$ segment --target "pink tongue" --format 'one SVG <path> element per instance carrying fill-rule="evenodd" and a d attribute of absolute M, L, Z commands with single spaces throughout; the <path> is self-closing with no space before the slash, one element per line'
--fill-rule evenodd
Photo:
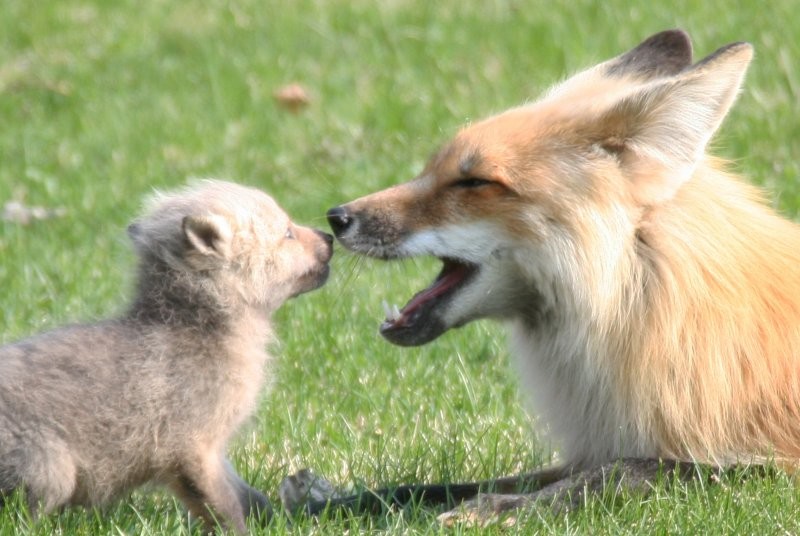
<path fill-rule="evenodd" d="M 436 298 L 446 292 L 461 281 L 466 276 L 467 268 L 465 265 L 454 263 L 446 263 L 442 275 L 428 288 L 415 295 L 411 300 L 401 311 L 402 315 L 405 316 L 410 314 L 426 302 Z"/>

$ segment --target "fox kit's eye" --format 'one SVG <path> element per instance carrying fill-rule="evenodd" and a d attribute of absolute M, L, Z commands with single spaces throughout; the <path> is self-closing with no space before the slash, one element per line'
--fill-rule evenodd
<path fill-rule="evenodd" d="M 480 178 L 472 177 L 461 179 L 454 182 L 451 186 L 461 188 L 477 188 L 488 185 L 492 184 L 492 181 Z"/>
<path fill-rule="evenodd" d="M 295 236 L 291 227 L 288 227 L 285 233 L 284 237 L 287 239 L 293 239 L 296 237 Z"/>

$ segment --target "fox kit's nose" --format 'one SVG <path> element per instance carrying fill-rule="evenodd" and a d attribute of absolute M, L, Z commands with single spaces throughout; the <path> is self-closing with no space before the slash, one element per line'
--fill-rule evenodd
<path fill-rule="evenodd" d="M 331 258 L 333 250 L 334 237 L 331 235 L 322 231 L 314 229 L 315 231 L 320 238 L 324 241 L 325 246 L 326 258 L 325 263 Z"/>
<path fill-rule="evenodd" d="M 328 246 L 332 246 L 333 245 L 334 237 L 331 235 L 322 231 L 317 230 L 317 232 L 322 239 L 326 242 Z"/>
<path fill-rule="evenodd" d="M 329 234 L 315 228 L 314 231 L 319 238 L 324 242 L 316 249 L 318 258 L 321 262 L 326 263 L 331 260 L 333 253 L 333 247 L 334 237 Z"/>
<path fill-rule="evenodd" d="M 347 230 L 353 220 L 352 216 L 348 212 L 345 207 L 340 206 L 329 209 L 327 213 L 327 218 L 330 226 L 336 236 L 339 236 Z"/>

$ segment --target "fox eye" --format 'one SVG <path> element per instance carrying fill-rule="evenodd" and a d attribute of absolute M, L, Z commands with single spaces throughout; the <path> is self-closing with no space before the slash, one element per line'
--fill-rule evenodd
<path fill-rule="evenodd" d="M 293 239 L 296 237 L 295 236 L 291 227 L 288 227 L 285 233 L 284 237 L 287 239 Z"/>
<path fill-rule="evenodd" d="M 472 177 L 461 179 L 454 182 L 451 186 L 461 188 L 477 188 L 488 185 L 492 184 L 492 181 L 480 178 Z"/>

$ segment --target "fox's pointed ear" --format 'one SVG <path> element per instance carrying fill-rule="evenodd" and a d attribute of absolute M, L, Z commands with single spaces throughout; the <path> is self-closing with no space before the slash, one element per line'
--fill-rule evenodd
<path fill-rule="evenodd" d="M 753 54 L 752 46 L 746 43 L 734 43 L 718 50 L 676 77 L 659 80 L 637 88 L 619 99 L 596 123 L 602 138 L 601 145 L 618 156 L 622 169 L 631 180 L 635 199 L 642 204 L 652 204 L 671 198 L 680 186 L 691 177 L 698 163 L 703 157 L 707 144 L 734 102 Z"/>
<path fill-rule="evenodd" d="M 674 76 L 692 65 L 692 46 L 688 35 L 681 30 L 668 30 L 651 36 L 632 50 L 574 75 L 552 88 L 550 92 L 550 96 L 568 96 L 574 92 L 582 92 L 587 88 L 595 88 L 600 84 L 614 83 L 627 84 L 634 82 L 646 83 L 659 78 Z"/>
<path fill-rule="evenodd" d="M 214 215 L 206 216 L 185 216 L 182 221 L 182 230 L 190 248 L 203 255 L 217 257 L 225 259 L 229 256 L 232 233 L 230 226 L 224 218 Z"/>
<path fill-rule="evenodd" d="M 612 77 L 631 76 L 647 80 L 660 77 L 676 75 L 691 65 L 692 59 L 692 47 L 690 39 L 687 33 L 678 29 L 674 29 L 658 33 L 650 37 L 631 50 L 619 56 L 600 65 L 605 74 Z"/>

